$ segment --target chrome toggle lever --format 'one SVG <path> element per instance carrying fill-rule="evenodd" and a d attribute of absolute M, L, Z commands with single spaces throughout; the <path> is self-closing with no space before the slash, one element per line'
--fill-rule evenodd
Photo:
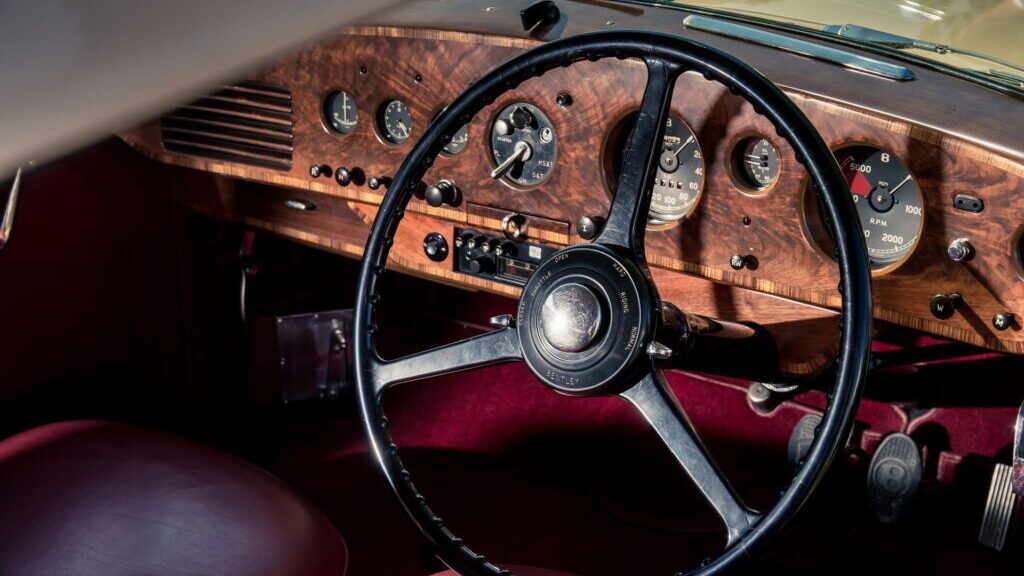
<path fill-rule="evenodd" d="M 0 220 L 0 251 L 6 246 L 10 239 L 12 233 L 19 192 L 22 173 L 22 169 L 19 167 L 15 174 Z"/>
<path fill-rule="evenodd" d="M 525 162 L 531 158 L 533 153 L 532 147 L 526 141 L 518 141 L 514 146 L 513 153 L 490 173 L 491 179 L 499 179 L 506 175 L 517 162 Z"/>

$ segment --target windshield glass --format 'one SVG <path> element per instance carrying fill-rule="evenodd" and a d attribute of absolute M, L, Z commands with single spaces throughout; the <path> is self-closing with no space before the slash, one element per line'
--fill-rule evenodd
<path fill-rule="evenodd" d="M 796 25 L 840 34 L 853 40 L 881 42 L 954 67 L 987 73 L 994 71 L 1024 77 L 1024 0 L 925 0 L 920 2 L 909 0 L 707 0 L 674 3 L 708 8 Z M 921 41 L 913 45 L 895 41 L 885 34 Z"/>

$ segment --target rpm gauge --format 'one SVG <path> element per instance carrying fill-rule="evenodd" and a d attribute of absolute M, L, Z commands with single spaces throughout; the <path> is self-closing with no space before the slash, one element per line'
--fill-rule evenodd
<path fill-rule="evenodd" d="M 670 114 L 667 120 L 654 180 L 648 219 L 651 225 L 669 224 L 689 216 L 695 209 L 703 193 L 705 168 L 700 146 L 694 133 L 677 114 Z M 637 116 L 632 114 L 620 121 L 609 138 L 609 145 L 615 147 L 606 152 L 606 157 L 611 156 L 606 165 L 610 190 L 615 190 L 621 168 L 623 151 Z"/>
<path fill-rule="evenodd" d="M 894 269 L 905 261 L 916 247 L 920 239 L 924 221 L 922 193 L 914 176 L 904 164 L 890 152 L 872 146 L 858 145 L 839 149 L 835 155 L 849 188 L 860 219 L 872 270 L 877 273 Z M 820 223 L 820 215 L 816 221 Z"/>

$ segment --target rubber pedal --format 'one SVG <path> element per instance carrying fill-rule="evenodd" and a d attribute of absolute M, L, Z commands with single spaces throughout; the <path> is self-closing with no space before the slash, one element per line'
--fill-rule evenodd
<path fill-rule="evenodd" d="M 893 433 L 886 437 L 878 447 L 870 462 L 867 483 L 869 505 L 876 518 L 881 522 L 887 524 L 895 523 L 906 514 L 918 490 L 923 472 L 920 451 L 912 438 L 903 433 Z"/>
<path fill-rule="evenodd" d="M 800 419 L 791 434 L 788 443 L 788 459 L 790 464 L 794 469 L 798 468 L 808 453 L 815 437 L 815 432 L 822 420 L 821 416 L 817 414 L 807 414 Z"/>

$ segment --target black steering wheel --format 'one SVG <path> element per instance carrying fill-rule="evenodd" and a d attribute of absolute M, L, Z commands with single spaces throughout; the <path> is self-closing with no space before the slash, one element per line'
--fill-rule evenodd
<path fill-rule="evenodd" d="M 586 34 L 550 42 L 511 59 L 473 84 L 436 118 L 399 168 L 378 212 L 366 246 L 360 272 L 354 323 L 354 352 L 359 405 L 375 459 L 402 505 L 445 563 L 463 575 L 478 576 L 509 574 L 472 551 L 429 507 L 402 464 L 381 407 L 383 391 L 396 384 L 502 362 L 522 360 L 543 384 L 565 394 L 576 396 L 617 395 L 631 403 L 655 430 L 719 515 L 727 531 L 727 548 L 695 571 L 700 574 L 719 574 L 732 570 L 764 548 L 806 502 L 845 443 L 858 405 L 869 353 L 871 314 L 870 278 L 864 242 L 846 182 L 825 142 L 793 102 L 761 74 L 724 52 L 683 38 L 641 31 L 614 31 Z M 792 147 L 818 193 L 835 242 L 842 299 L 841 339 L 828 406 L 809 453 L 774 507 L 760 513 L 745 506 L 708 453 L 662 374 L 663 358 L 685 368 L 702 341 L 720 336 L 728 323 L 687 314 L 660 300 L 645 261 L 644 240 L 653 178 L 676 79 L 689 70 L 724 85 L 751 103 Z M 503 93 L 556 67 L 609 57 L 640 59 L 649 72 L 641 106 L 624 153 L 621 174 L 604 227 L 593 243 L 570 246 L 554 254 L 537 269 L 523 289 L 516 318 L 505 318 L 508 326 L 483 335 L 391 361 L 382 360 L 374 349 L 375 311 L 381 304 L 377 289 L 400 220 L 420 180 L 451 136 Z"/>

